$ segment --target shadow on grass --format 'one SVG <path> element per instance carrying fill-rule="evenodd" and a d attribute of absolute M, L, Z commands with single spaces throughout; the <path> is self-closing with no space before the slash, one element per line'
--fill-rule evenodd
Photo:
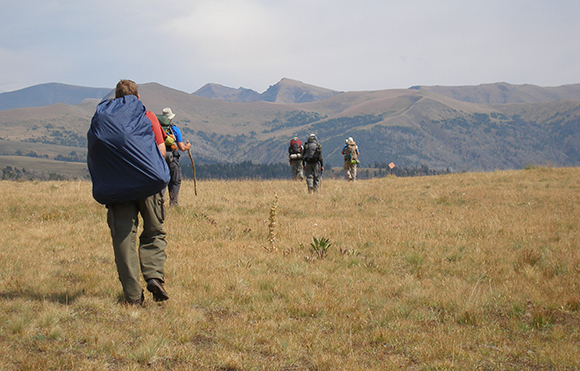
<path fill-rule="evenodd" d="M 68 305 L 76 301 L 77 299 L 85 294 L 85 290 L 78 290 L 74 292 L 70 292 L 44 293 L 38 293 L 33 291 L 26 290 L 20 291 L 0 292 L 0 298 L 10 300 L 21 298 L 26 300 L 37 301 L 48 301 L 61 304 Z"/>

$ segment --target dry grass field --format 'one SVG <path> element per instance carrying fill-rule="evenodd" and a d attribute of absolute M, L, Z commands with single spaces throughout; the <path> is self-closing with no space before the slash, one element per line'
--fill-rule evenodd
<path fill-rule="evenodd" d="M 199 181 L 195 197 L 192 182 L 183 183 L 180 207 L 169 209 L 166 224 L 168 235 L 166 287 L 171 299 L 163 304 L 154 303 L 147 292 L 145 309 L 123 305 L 104 208 L 92 199 L 90 182 L 0 182 L 0 226 L 4 235 L 0 257 L 0 369 L 5 370 L 381 370 L 576 370 L 580 368 L 580 168 L 539 168 L 523 170 L 410 178 L 391 177 L 350 183 L 340 180 L 323 180 L 320 194 L 308 195 L 305 183 L 288 181 Z M 313 252 L 314 238 L 325 251 Z"/>

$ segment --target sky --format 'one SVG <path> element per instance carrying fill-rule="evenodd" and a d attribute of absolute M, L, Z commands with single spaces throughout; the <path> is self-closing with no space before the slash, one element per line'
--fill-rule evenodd
<path fill-rule="evenodd" d="M 51 82 L 90 87 L 113 88 L 120 79 L 131 79 L 139 84 L 153 82 L 191 94 L 209 82 L 235 88 L 253 89 L 261 94 L 284 77 L 339 91 L 361 91 L 406 88 L 417 85 L 464 86 L 499 82 L 553 86 L 580 83 L 580 0 L 201 0 L 2 0 L 0 7 L 0 93 Z"/>

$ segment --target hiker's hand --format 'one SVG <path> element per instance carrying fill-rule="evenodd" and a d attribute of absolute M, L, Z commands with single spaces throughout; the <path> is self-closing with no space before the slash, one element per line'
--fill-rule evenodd
<path fill-rule="evenodd" d="M 322 165 L 321 169 L 322 173 L 324 171 L 324 167 Z"/>

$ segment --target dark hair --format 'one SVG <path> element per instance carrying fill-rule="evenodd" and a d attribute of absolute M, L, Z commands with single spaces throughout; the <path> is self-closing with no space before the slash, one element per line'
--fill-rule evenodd
<path fill-rule="evenodd" d="M 137 96 L 138 94 L 138 88 L 135 82 L 131 80 L 120 80 L 116 87 L 115 92 L 115 98 L 120 98 L 129 95 L 133 95 Z"/>

